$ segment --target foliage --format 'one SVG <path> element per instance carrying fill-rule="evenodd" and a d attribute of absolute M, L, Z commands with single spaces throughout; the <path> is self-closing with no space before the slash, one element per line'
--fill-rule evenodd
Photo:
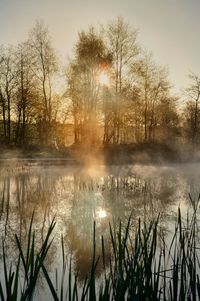
<path fill-rule="evenodd" d="M 123 18 L 119 17 L 102 27 L 101 32 L 97 27 L 91 26 L 86 30 L 81 30 L 78 35 L 78 39 L 73 49 L 73 55 L 66 67 L 65 75 L 61 74 L 57 56 L 52 44 L 48 29 L 42 21 L 37 21 L 25 41 L 17 46 L 0 47 L 0 143 L 25 145 L 30 144 L 43 144 L 60 146 L 72 144 L 81 145 L 87 151 L 98 145 L 111 145 L 144 142 L 180 141 L 180 135 L 185 143 L 190 142 L 194 145 L 200 143 L 199 114 L 200 83 L 198 75 L 190 73 L 190 84 L 186 90 L 186 104 L 181 112 L 178 103 L 179 98 L 173 94 L 169 80 L 167 68 L 158 65 L 151 54 L 140 46 L 137 30 L 131 28 Z M 108 83 L 101 83 L 100 77 L 102 73 L 108 77 Z M 65 89 L 58 91 L 59 81 L 63 83 L 65 79 Z M 70 133 L 64 129 L 71 126 Z"/>

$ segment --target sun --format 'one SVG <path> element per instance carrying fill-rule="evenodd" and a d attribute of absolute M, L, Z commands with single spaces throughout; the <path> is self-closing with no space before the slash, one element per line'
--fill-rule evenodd
<path fill-rule="evenodd" d="M 110 81 L 109 78 L 108 74 L 104 71 L 102 71 L 99 76 L 99 82 L 100 84 L 105 86 L 109 86 Z"/>

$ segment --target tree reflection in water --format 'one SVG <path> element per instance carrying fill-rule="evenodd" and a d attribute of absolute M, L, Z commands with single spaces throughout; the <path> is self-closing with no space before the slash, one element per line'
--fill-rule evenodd
<path fill-rule="evenodd" d="M 131 213 L 133 217 L 133 227 L 139 217 L 147 222 L 160 215 L 162 226 L 168 228 L 174 212 L 176 213 L 178 204 L 187 205 L 188 192 L 195 194 L 198 189 L 198 183 L 199 175 L 193 172 L 199 169 L 176 167 L 164 168 L 160 167 L 154 168 L 150 166 L 142 167 L 125 166 L 121 167 L 99 167 L 88 170 L 76 167 L 36 166 L 29 167 L 15 171 L 7 169 L 0 173 L 0 229 L 2 238 L 5 243 L 7 254 L 12 261 L 17 257 L 14 233 L 18 235 L 22 244 L 26 241 L 28 227 L 32 213 L 35 209 L 34 224 L 37 238 L 36 242 L 38 246 L 44 238 L 44 234 L 54 215 L 56 215 L 57 224 L 54 233 L 54 245 L 49 251 L 46 263 L 49 269 L 53 271 L 60 260 L 60 236 L 63 235 L 66 248 L 73 258 L 75 271 L 79 271 L 79 280 L 83 279 L 87 273 L 92 259 L 93 223 L 96 219 L 96 252 L 98 257 L 101 252 L 101 237 L 104 236 L 107 262 L 109 261 L 110 248 L 109 221 L 118 224 L 119 219 L 126 222 Z M 101 263 L 96 273 L 101 274 Z"/>

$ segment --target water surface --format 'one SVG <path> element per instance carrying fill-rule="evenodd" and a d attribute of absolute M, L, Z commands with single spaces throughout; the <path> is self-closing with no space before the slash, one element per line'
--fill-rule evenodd
<path fill-rule="evenodd" d="M 137 223 L 139 217 L 148 222 L 160 214 L 160 226 L 167 232 L 173 231 L 178 205 L 184 214 L 189 210 L 191 206 L 188 194 L 190 194 L 193 200 L 197 201 L 200 190 L 200 164 L 191 164 L 164 166 L 139 165 L 123 166 L 105 166 L 101 165 L 84 168 L 64 165 L 43 165 L 34 163 L 25 165 L 17 164 L 12 168 L 5 165 L 0 168 L 0 225 L 1 241 L 4 242 L 9 259 L 14 261 L 18 255 L 14 235 L 17 234 L 23 245 L 26 240 L 31 217 L 34 210 L 34 227 L 36 231 L 38 248 L 44 238 L 46 231 L 54 216 L 56 217 L 56 227 L 54 231 L 54 243 L 47 256 L 46 265 L 53 276 L 55 270 L 60 264 L 60 239 L 62 234 L 67 254 L 72 254 L 75 271 L 79 270 L 79 280 L 84 279 L 91 263 L 92 253 L 92 242 L 94 219 L 96 222 L 97 246 L 103 234 L 106 240 L 109 236 L 109 221 L 117 224 L 119 219 L 125 222 L 132 213 L 133 222 Z M 2 249 L 1 247 L 0 255 L 2 259 Z M 109 254 L 109 247 L 106 252 Z M 102 272 L 99 267 L 99 274 Z M 41 280 L 41 290 L 43 285 Z M 97 249 L 97 253 L 101 251 Z"/>

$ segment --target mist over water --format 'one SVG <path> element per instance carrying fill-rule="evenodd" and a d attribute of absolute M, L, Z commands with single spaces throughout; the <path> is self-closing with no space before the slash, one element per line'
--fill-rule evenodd
<path fill-rule="evenodd" d="M 92 164 L 83 167 L 77 166 L 56 166 L 31 164 L 23 165 L 18 164 L 18 168 L 1 167 L 0 178 L 0 231 L 2 240 L 5 244 L 8 256 L 12 260 L 17 259 L 17 251 L 15 243 L 14 234 L 18 235 L 23 245 L 28 234 L 28 228 L 33 211 L 35 210 L 34 221 L 34 226 L 36 230 L 36 243 L 38 248 L 52 219 L 56 215 L 56 227 L 54 231 L 54 243 L 48 254 L 46 263 L 49 270 L 54 273 L 55 269 L 60 263 L 60 236 L 64 236 L 64 243 L 68 253 L 73 255 L 74 271 L 80 270 L 79 280 L 84 279 L 91 261 L 92 253 L 93 221 L 96 220 L 97 245 L 97 253 L 100 252 L 100 243 L 101 235 L 105 236 L 105 242 L 109 236 L 109 221 L 117 224 L 120 218 L 125 223 L 131 213 L 135 224 L 139 217 L 147 222 L 160 215 L 161 227 L 167 232 L 173 231 L 178 205 L 184 214 L 192 208 L 188 196 L 189 192 L 193 200 L 197 201 L 200 190 L 200 164 L 177 164 L 166 166 L 138 165 L 109 166 Z M 102 270 L 99 266 L 99 276 Z M 109 249 L 105 251 L 109 254 Z"/>

